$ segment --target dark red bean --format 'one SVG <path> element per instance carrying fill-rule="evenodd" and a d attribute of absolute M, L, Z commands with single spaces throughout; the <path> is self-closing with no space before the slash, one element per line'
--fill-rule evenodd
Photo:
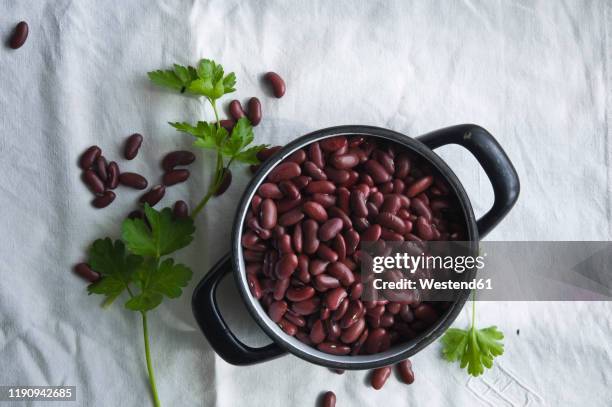
<path fill-rule="evenodd" d="M 366 326 L 365 320 L 363 318 L 359 318 L 355 323 L 351 324 L 348 328 L 343 331 L 341 338 L 340 336 L 341 341 L 347 344 L 350 344 L 356 341 L 363 332 Z"/>
<path fill-rule="evenodd" d="M 327 175 L 323 170 L 323 169 L 319 167 L 311 161 L 308 161 L 304 163 L 304 171 L 315 180 L 327 180 Z"/>
<path fill-rule="evenodd" d="M 432 306 L 428 304 L 422 304 L 417 307 L 413 311 L 416 318 L 423 321 L 428 324 L 434 323 L 438 318 L 438 314 L 436 310 Z"/>
<path fill-rule="evenodd" d="M 328 181 L 311 181 L 306 188 L 306 191 L 313 194 L 315 193 L 326 194 L 331 194 L 336 190 L 336 186 L 332 182 Z"/>
<path fill-rule="evenodd" d="M 344 299 L 349 295 L 343 287 L 338 287 L 326 292 L 325 297 L 325 303 L 328 309 L 332 311 L 336 310 L 340 305 Z"/>
<path fill-rule="evenodd" d="M 370 159 L 364 165 L 367 172 L 377 184 L 387 182 L 391 180 L 391 174 L 387 173 L 385 169 L 378 161 Z"/>
<path fill-rule="evenodd" d="M 137 209 L 130 212 L 127 217 L 129 219 L 145 219 L 145 216 L 144 211 L 141 210 L 141 209 Z"/>
<path fill-rule="evenodd" d="M 352 300 L 356 300 L 360 298 L 364 288 L 362 283 L 358 282 L 356 282 L 351 286 L 350 297 Z"/>
<path fill-rule="evenodd" d="M 387 366 L 388 367 L 379 368 L 374 370 L 372 376 L 371 380 L 371 384 L 374 389 L 378 390 L 382 388 L 389 377 L 391 373 L 391 368 Z"/>
<path fill-rule="evenodd" d="M 365 309 L 361 301 L 353 299 L 349 304 L 348 308 L 340 323 L 341 329 L 346 329 L 350 327 L 357 322 L 356 321 L 364 315 Z"/>
<path fill-rule="evenodd" d="M 284 318 L 296 326 L 301 328 L 306 326 L 306 321 L 303 317 L 292 314 L 291 310 L 285 314 Z"/>
<path fill-rule="evenodd" d="M 318 249 L 317 249 L 316 253 L 318 257 L 324 260 L 332 262 L 336 262 L 338 260 L 338 256 L 336 252 L 333 251 L 330 247 L 323 243 L 319 243 Z"/>
<path fill-rule="evenodd" d="M 264 75 L 265 80 L 269 82 L 273 90 L 273 93 L 276 98 L 281 98 L 285 93 L 286 89 L 286 85 L 284 81 L 277 73 L 273 72 L 269 72 Z"/>
<path fill-rule="evenodd" d="M 108 170 L 107 168 L 108 164 L 104 156 L 100 156 L 96 159 L 95 164 L 95 170 L 102 182 L 106 182 L 108 178 Z"/>
<path fill-rule="evenodd" d="M 232 179 L 232 173 L 230 169 L 226 167 L 223 171 L 222 180 L 214 194 L 214 196 L 219 196 L 226 192 L 230 185 L 231 185 Z"/>
<path fill-rule="evenodd" d="M 323 398 L 322 407 L 335 407 L 336 405 L 336 397 L 335 393 L 331 391 L 327 391 L 324 395 Z"/>
<path fill-rule="evenodd" d="M 326 138 L 319 142 L 322 150 L 329 152 L 335 152 L 339 150 L 348 146 L 348 142 L 346 136 L 336 136 L 332 137 Z"/>
<path fill-rule="evenodd" d="M 410 198 L 412 198 L 428 189 L 433 183 L 433 176 L 429 175 L 431 176 L 426 176 L 416 181 L 407 187 L 405 194 Z"/>
<path fill-rule="evenodd" d="M 312 298 L 299 302 L 295 302 L 291 305 L 291 309 L 299 315 L 311 315 L 319 309 L 320 305 L 320 299 L 317 297 L 312 297 Z"/>
<path fill-rule="evenodd" d="M 392 195 L 388 195 L 384 198 L 384 202 L 380 208 L 380 212 L 387 212 L 396 215 L 401 207 L 401 203 L 402 203 L 398 195 L 394 194 Z"/>
<path fill-rule="evenodd" d="M 340 262 L 346 260 L 347 252 L 346 242 L 345 242 L 344 238 L 341 234 L 337 234 L 335 238 L 334 239 L 332 246 L 333 250 L 338 254 L 338 258 Z"/>
<path fill-rule="evenodd" d="M 336 278 L 340 281 L 343 286 L 348 287 L 355 282 L 355 277 L 353 273 L 344 263 L 338 262 L 334 260 L 330 260 L 334 262 L 327 268 L 328 274 Z"/>
<path fill-rule="evenodd" d="M 301 208 L 298 207 L 287 212 L 281 215 L 278 220 L 279 225 L 287 227 L 294 225 L 299 222 L 304 218 L 304 214 Z"/>
<path fill-rule="evenodd" d="M 188 207 L 186 202 L 182 200 L 179 200 L 175 202 L 173 209 L 173 215 L 175 219 L 183 219 L 188 217 Z"/>
<path fill-rule="evenodd" d="M 381 238 L 380 237 L 382 232 L 382 229 L 380 225 L 375 224 L 368 227 L 361 235 L 361 241 L 372 242 L 376 241 Z"/>
<path fill-rule="evenodd" d="M 408 156 L 404 154 L 400 154 L 395 160 L 395 178 L 403 179 L 407 177 L 410 171 L 411 167 L 411 162 Z"/>
<path fill-rule="evenodd" d="M 294 227 L 293 233 L 291 236 L 291 241 L 293 248 L 296 253 L 302 253 L 303 249 L 303 230 L 300 222 Z"/>
<path fill-rule="evenodd" d="M 272 199 L 264 199 L 260 206 L 260 210 L 259 219 L 261 227 L 265 229 L 272 229 L 277 223 L 277 207 Z"/>
<path fill-rule="evenodd" d="M 118 186 L 119 182 L 119 177 L 120 173 L 119 168 L 117 163 L 113 161 L 111 161 L 108 165 L 107 172 L 107 176 L 106 187 L 110 189 L 114 189 Z"/>
<path fill-rule="evenodd" d="M 339 170 L 332 167 L 325 167 L 324 171 L 329 181 L 330 181 L 338 185 L 345 185 L 349 181 L 350 177 L 350 173 L 345 170 Z"/>
<path fill-rule="evenodd" d="M 236 121 L 232 119 L 223 119 L 219 121 L 220 126 L 222 127 L 230 133 L 231 133 L 236 124 Z"/>
<path fill-rule="evenodd" d="M 282 181 L 278 184 L 280 189 L 286 198 L 290 199 L 296 199 L 300 197 L 300 194 L 299 190 L 292 181 Z"/>
<path fill-rule="evenodd" d="M 134 159 L 137 155 L 143 141 L 143 137 L 140 133 L 135 133 L 127 138 L 124 149 L 124 157 L 128 160 Z"/>
<path fill-rule="evenodd" d="M 303 204 L 303 212 L 309 217 L 320 223 L 324 222 L 328 220 L 328 216 L 326 211 L 324 207 L 320 203 L 313 201 L 309 201 Z"/>
<path fill-rule="evenodd" d="M 179 169 L 177 170 L 173 170 L 168 172 L 164 174 L 163 179 L 163 184 L 167 186 L 175 185 L 175 184 L 184 182 L 189 178 L 190 172 L 185 169 Z"/>
<path fill-rule="evenodd" d="M 273 298 L 278 301 L 279 301 L 283 299 L 290 284 L 290 280 L 288 279 L 281 279 L 276 281 L 275 285 L 274 283 Z"/>
<path fill-rule="evenodd" d="M 271 171 L 267 178 L 269 182 L 277 183 L 284 180 L 289 180 L 300 175 L 301 175 L 301 169 L 299 165 L 293 162 L 286 162 L 280 164 Z"/>
<path fill-rule="evenodd" d="M 395 164 L 393 158 L 388 154 L 380 150 L 378 150 L 373 153 L 373 157 L 384 167 L 385 171 L 389 174 L 394 174 L 395 170 Z"/>
<path fill-rule="evenodd" d="M 291 336 L 293 336 L 297 333 L 298 329 L 294 324 L 290 322 L 286 319 L 282 319 L 282 320 L 278 322 L 279 327 L 287 334 Z"/>
<path fill-rule="evenodd" d="M 311 274 L 315 275 L 314 284 L 318 291 L 323 292 L 328 290 L 334 288 L 340 287 L 340 283 L 338 279 L 329 275 L 325 274 L 321 274 L 325 270 L 323 269 L 321 273 L 315 274 L 319 270 L 315 270 L 315 273 Z M 327 266 L 326 262 L 323 263 Z"/>
<path fill-rule="evenodd" d="M 260 101 L 257 97 L 252 97 L 248 103 L 248 108 L 247 115 L 250 122 L 252 126 L 257 126 L 261 122 L 262 116 L 262 109 Z"/>
<path fill-rule="evenodd" d="M 359 190 L 356 189 L 351 192 L 350 201 L 352 210 L 355 215 L 362 218 L 368 216 L 368 210 L 366 206 L 366 202 L 364 194 Z"/>
<path fill-rule="evenodd" d="M 268 310 L 268 314 L 270 318 L 273 322 L 278 323 L 283 317 L 287 311 L 288 307 L 287 303 L 284 301 L 275 301 L 270 304 Z"/>
<path fill-rule="evenodd" d="M 237 121 L 241 118 L 246 116 L 246 114 L 243 109 L 241 104 L 240 101 L 236 100 L 232 100 L 229 105 L 229 112 L 232 118 Z"/>
<path fill-rule="evenodd" d="M 130 172 L 124 172 L 119 175 L 119 181 L 122 185 L 130 187 L 136 189 L 141 190 L 145 189 L 148 185 L 147 181 L 144 177 L 139 174 Z"/>
<path fill-rule="evenodd" d="M 74 266 L 73 271 L 82 278 L 92 283 L 97 281 L 101 278 L 100 274 L 90 268 L 90 266 L 86 263 L 80 263 Z"/>
<path fill-rule="evenodd" d="M 323 323 L 320 319 L 317 319 L 313 324 L 310 332 L 310 336 L 309 337 L 313 344 L 318 344 L 324 341 L 327 335 L 324 324 Z"/>
<path fill-rule="evenodd" d="M 319 142 L 313 142 L 309 147 L 308 153 L 310 161 L 312 161 L 315 165 L 321 169 L 323 169 L 325 165 L 324 158 Z"/>
<path fill-rule="evenodd" d="M 292 253 L 283 254 L 279 260 L 276 264 L 275 271 L 276 276 L 281 280 L 288 279 L 295 271 L 298 265 L 298 260 L 296 255 Z"/>
<path fill-rule="evenodd" d="M 316 202 L 320 204 L 325 208 L 332 206 L 336 203 L 336 196 L 327 194 L 320 193 L 316 193 L 311 196 L 312 201 Z"/>
<path fill-rule="evenodd" d="M 311 219 L 308 219 L 303 222 L 302 226 L 303 230 L 303 238 L 304 240 L 303 245 L 303 249 L 304 253 L 309 254 L 314 254 L 317 250 L 320 243 L 318 239 L 318 226 L 317 222 Z"/>
<path fill-rule="evenodd" d="M 340 170 L 345 170 L 353 168 L 359 164 L 359 158 L 356 154 L 350 153 L 340 155 L 335 155 L 330 158 L 330 163 L 336 168 Z"/>
<path fill-rule="evenodd" d="M 387 212 L 384 212 L 377 215 L 376 218 L 376 222 L 380 225 L 384 227 L 392 230 L 400 234 L 405 233 L 406 226 L 402 219 L 397 216 Z"/>
<path fill-rule="evenodd" d="M 24 21 L 20 21 L 16 26 L 10 38 L 9 42 L 9 46 L 13 49 L 17 49 L 21 47 L 25 43 L 28 36 L 29 30 L 28 24 Z"/>
<path fill-rule="evenodd" d="M 277 184 L 271 183 L 264 183 L 259 186 L 258 191 L 259 195 L 264 198 L 276 199 L 277 200 L 283 198 L 283 194 Z"/>
<path fill-rule="evenodd" d="M 170 152 L 163 158 L 162 163 L 162 167 L 165 172 L 171 171 L 174 167 L 178 166 L 182 166 L 191 164 L 195 160 L 195 156 L 192 152 L 183 150 L 178 151 Z"/>
<path fill-rule="evenodd" d="M 274 146 L 272 147 L 264 148 L 257 153 L 256 156 L 261 162 L 264 162 L 275 154 L 282 149 L 282 146 Z"/>
<path fill-rule="evenodd" d="M 80 167 L 85 170 L 90 169 L 93 165 L 95 161 L 101 154 L 101 149 L 97 146 L 91 146 L 82 154 L 79 163 Z"/>
<path fill-rule="evenodd" d="M 111 191 L 105 191 L 103 194 L 97 197 L 92 201 L 92 205 L 97 208 L 102 208 L 106 207 L 112 203 L 116 197 L 115 193 Z"/>
<path fill-rule="evenodd" d="M 321 342 L 317 347 L 320 351 L 331 354 L 336 355 L 346 355 L 350 353 L 351 347 L 337 343 L 329 342 Z"/>
<path fill-rule="evenodd" d="M 425 218 L 430 222 L 431 222 L 433 216 L 431 211 L 427 204 L 423 202 L 423 200 L 415 198 L 411 200 L 411 202 L 410 207 L 417 216 L 421 216 Z"/>
<path fill-rule="evenodd" d="M 398 371 L 401 378 L 404 383 L 408 384 L 412 384 L 415 380 L 414 373 L 412 369 L 412 365 L 411 360 L 407 359 L 397 364 Z"/>
<path fill-rule="evenodd" d="M 84 172 L 82 177 L 84 182 L 94 194 L 100 194 L 104 193 L 105 189 L 104 183 L 102 181 L 99 177 L 94 170 L 89 169 Z"/>
<path fill-rule="evenodd" d="M 369 333 L 368 338 L 364 344 L 366 352 L 369 354 L 374 354 L 379 352 L 383 342 L 387 334 L 385 329 L 381 328 L 376 328 Z"/>
<path fill-rule="evenodd" d="M 299 149 L 286 158 L 286 161 L 293 162 L 294 162 L 299 165 L 302 165 L 306 160 L 306 153 L 303 149 Z"/>
<path fill-rule="evenodd" d="M 415 225 L 417 235 L 424 240 L 432 240 L 434 235 L 433 229 L 431 225 L 425 217 L 421 216 L 417 218 Z"/>
<path fill-rule="evenodd" d="M 288 289 L 286 293 L 287 299 L 293 302 L 297 302 L 307 300 L 315 295 L 315 288 L 308 286 L 302 287 L 293 287 Z"/>
<path fill-rule="evenodd" d="M 165 186 L 161 185 L 156 185 L 143 195 L 141 196 L 140 201 L 142 203 L 147 203 L 151 206 L 153 206 L 161 200 L 165 194 Z"/>
<path fill-rule="evenodd" d="M 333 218 L 328 220 L 319 228 L 318 235 L 320 241 L 326 242 L 332 239 L 342 230 L 343 224 L 342 220 L 338 218 Z"/>

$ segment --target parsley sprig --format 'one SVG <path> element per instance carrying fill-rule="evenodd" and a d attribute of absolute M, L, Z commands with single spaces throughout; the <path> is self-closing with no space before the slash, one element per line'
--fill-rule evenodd
<path fill-rule="evenodd" d="M 502 342 L 504 336 L 502 332 L 498 330 L 496 326 L 492 326 L 482 329 L 477 330 L 475 324 L 475 308 L 476 300 L 474 291 L 472 302 L 472 319 L 470 328 L 466 330 L 455 328 L 448 329 L 442 338 L 443 348 L 443 357 L 450 362 L 460 361 L 460 368 L 467 368 L 468 374 L 476 377 L 484 373 L 484 368 L 491 368 L 495 357 L 502 355 L 504 351 L 504 346 Z"/>
<path fill-rule="evenodd" d="M 206 193 L 188 218 L 178 219 L 174 217 L 170 208 L 165 208 L 159 211 L 145 204 L 145 219 L 127 219 L 123 221 L 121 239 L 113 240 L 106 238 L 96 240 L 90 248 L 88 263 L 92 269 L 98 272 L 102 278 L 88 286 L 88 293 L 104 296 L 103 306 L 107 308 L 123 294 L 128 293 L 124 305 L 126 309 L 141 313 L 142 319 L 146 363 L 154 406 L 159 407 L 160 403 L 156 387 L 150 349 L 147 314 L 160 305 L 165 298 L 179 298 L 194 274 L 189 267 L 177 262 L 169 256 L 193 242 L 195 229 L 194 220 L 218 189 L 226 172 L 234 161 L 249 164 L 259 164 L 256 154 L 267 145 L 251 145 L 254 140 L 253 128 L 247 118 L 240 119 L 230 133 L 220 125 L 216 102 L 224 95 L 235 91 L 236 78 L 234 73 L 225 74 L 222 66 L 208 59 L 202 59 L 196 67 L 176 65 L 172 69 L 149 72 L 148 76 L 154 84 L 186 94 L 202 97 L 211 104 L 215 118 L 215 123 L 200 121 L 193 125 L 184 122 L 170 123 L 177 130 L 191 135 L 195 138 L 193 146 L 207 150 L 214 150 L 217 158 L 212 181 Z"/>

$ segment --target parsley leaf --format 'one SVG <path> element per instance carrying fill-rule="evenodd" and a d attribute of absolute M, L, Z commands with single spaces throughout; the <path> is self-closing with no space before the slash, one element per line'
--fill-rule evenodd
<path fill-rule="evenodd" d="M 223 146 L 228 134 L 226 129 L 222 127 L 218 127 L 207 122 L 199 121 L 195 127 L 186 122 L 180 123 L 179 122 L 173 123 L 168 123 L 179 131 L 193 135 L 196 139 L 193 144 L 194 146 L 205 149 L 219 149 Z"/>
<path fill-rule="evenodd" d="M 89 285 L 88 290 L 89 294 L 99 294 L 107 296 L 103 305 L 108 306 L 125 290 L 133 279 L 134 274 L 143 261 L 142 257 L 127 253 L 124 243 L 118 239 L 113 243 L 110 238 L 96 240 L 92 245 L 89 251 L 89 258 L 88 263 L 92 269 L 101 274 L 102 278 L 96 282 Z"/>
<path fill-rule="evenodd" d="M 257 153 L 265 148 L 269 145 L 257 145 L 242 151 L 235 156 L 235 159 L 240 162 L 247 164 L 259 164 L 260 160 L 257 157 Z"/>
<path fill-rule="evenodd" d="M 175 64 L 173 70 L 160 70 L 149 72 L 147 74 L 151 81 L 158 86 L 165 87 L 177 90 L 183 93 L 190 86 L 191 82 L 197 79 L 197 72 L 195 68 L 191 66 L 183 66 Z"/>
<path fill-rule="evenodd" d="M 496 326 L 492 326 L 484 329 L 477 330 L 473 325 L 470 329 L 465 330 L 454 328 L 448 330 L 442 338 L 442 342 L 444 346 L 442 352 L 445 359 L 451 362 L 460 361 L 460 368 L 467 368 L 468 373 L 473 376 L 478 376 L 484 373 L 484 368 L 491 368 L 494 358 L 503 354 L 504 350 L 503 344 L 501 341 L 504 337 L 503 333 L 498 330 Z"/>
<path fill-rule="evenodd" d="M 145 213 L 150 229 L 142 219 L 127 219 L 123 222 L 122 231 L 122 238 L 126 243 L 130 251 L 138 255 L 155 257 L 156 258 L 176 251 L 188 245 L 193 239 L 193 234 L 195 230 L 192 218 L 174 219 L 171 208 L 165 208 L 161 211 L 158 211 L 145 204 Z"/>

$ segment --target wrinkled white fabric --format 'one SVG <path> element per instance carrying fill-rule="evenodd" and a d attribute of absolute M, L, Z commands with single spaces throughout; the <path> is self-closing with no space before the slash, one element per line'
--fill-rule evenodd
<path fill-rule="evenodd" d="M 120 220 L 132 209 L 138 193 L 120 187 L 116 201 L 104 211 L 90 208 L 91 196 L 81 182 L 77 158 L 88 145 L 97 144 L 124 169 L 144 173 L 152 183 L 160 178 L 159 160 L 165 152 L 190 146 L 190 139 L 169 128 L 167 121 L 213 118 L 204 103 L 157 89 L 148 82 L 145 72 L 209 56 L 238 75 L 236 97 L 244 101 L 255 94 L 263 101 L 264 121 L 256 129 L 257 141 L 281 145 L 307 132 L 338 124 L 367 124 L 391 128 L 412 136 L 456 123 L 477 122 L 494 134 L 515 164 L 523 185 L 518 205 L 487 239 L 494 240 L 609 240 L 612 236 L 610 119 L 611 101 L 612 2 L 606 1 L 336 1 L 332 2 L 264 1 L 1 1 L 0 34 L 4 40 L 20 19 L 30 24 L 30 36 L 21 50 L 0 49 L 0 319 L 0 385 L 77 385 L 78 406 L 150 406 L 139 315 L 121 309 L 120 302 L 106 311 L 98 307 L 100 298 L 86 296 L 85 284 L 71 273 L 71 265 L 84 259 L 85 248 L 98 236 L 118 236 Z M 215 355 L 198 329 L 189 307 L 193 287 L 229 248 L 230 226 L 238 199 L 249 178 L 247 169 L 235 168 L 232 189 L 212 202 L 198 221 L 196 242 L 177 257 L 195 270 L 194 279 L 180 299 L 168 301 L 151 314 L 152 351 L 160 396 L 164 406 L 312 406 L 319 392 L 334 390 L 340 406 L 586 405 L 607 407 L 612 399 L 611 303 L 482 303 L 477 307 L 479 325 L 497 324 L 506 334 L 506 351 L 489 373 L 475 380 L 440 358 L 440 344 L 436 342 L 413 358 L 417 380 L 409 387 L 392 377 L 381 392 L 369 388 L 365 371 L 337 375 L 292 356 L 250 367 L 232 367 Z M 490 183 L 473 158 L 458 146 L 439 151 L 464 183 L 477 214 L 483 214 L 493 201 Z M 193 206 L 204 193 L 213 165 L 213 157 L 199 152 L 188 183 L 170 188 L 162 204 L 182 198 Z M 236 330 L 252 345 L 267 342 L 246 313 L 230 280 L 221 292 L 224 309 Z M 278 101 L 265 92 L 260 79 L 265 71 L 277 70 L 287 81 L 287 95 Z M 136 131 L 146 136 L 138 158 L 130 162 L 120 159 L 124 137 Z M 467 323 L 467 310 L 455 323 L 459 327 Z"/>

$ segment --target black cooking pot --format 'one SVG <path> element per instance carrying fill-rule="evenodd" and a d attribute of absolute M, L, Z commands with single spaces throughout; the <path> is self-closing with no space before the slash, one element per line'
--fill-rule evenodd
<path fill-rule="evenodd" d="M 428 161 L 446 180 L 457 196 L 466 222 L 468 240 L 474 244 L 473 250 L 478 251 L 478 241 L 493 229 L 505 216 L 517 200 L 520 188 L 517 174 L 507 155 L 489 132 L 479 126 L 468 124 L 454 126 L 429 133 L 415 139 L 387 129 L 368 126 L 341 126 L 319 130 L 294 140 L 262 165 L 247 187 L 240 201 L 234 223 L 231 244 L 233 253 L 224 256 L 200 282 L 194 292 L 192 302 L 193 313 L 202 331 L 215 351 L 227 362 L 237 365 L 248 365 L 271 359 L 288 352 L 313 363 L 332 368 L 349 369 L 368 369 L 386 366 L 407 358 L 422 349 L 444 333 L 456 318 L 469 296 L 469 291 L 461 292 L 458 298 L 438 321 L 411 341 L 398 344 L 386 351 L 372 355 L 340 356 L 324 353 L 286 334 L 269 318 L 257 299 L 251 295 L 247 282 L 241 243 L 243 226 L 251 199 L 270 171 L 293 152 L 315 141 L 339 135 L 358 135 L 395 142 L 413 151 Z M 494 193 L 494 203 L 491 209 L 481 218 L 476 221 L 468 195 L 454 173 L 442 159 L 431 150 L 447 144 L 459 144 L 472 153 L 483 168 L 492 184 Z M 253 348 L 242 343 L 230 330 L 219 311 L 216 296 L 216 290 L 222 278 L 231 272 L 247 309 L 264 332 L 273 339 L 272 344 L 259 348 Z M 466 272 L 468 278 L 474 278 L 476 270 Z"/>

